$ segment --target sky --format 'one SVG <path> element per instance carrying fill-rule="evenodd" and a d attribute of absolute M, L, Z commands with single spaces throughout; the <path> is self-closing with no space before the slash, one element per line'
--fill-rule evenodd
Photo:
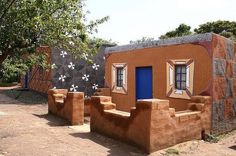
<path fill-rule="evenodd" d="M 120 45 L 129 43 L 129 41 L 134 40 L 140 39 L 143 37 L 152 37 L 156 39 L 161 35 L 166 33 L 168 31 L 175 29 L 179 24 L 184 23 L 191 26 L 193 29 L 206 22 L 220 20 L 225 20 L 236 21 L 236 0 L 86 0 L 86 9 L 92 12 L 87 16 L 88 20 L 93 20 L 101 18 L 105 16 L 109 16 L 111 18 L 105 23 L 104 23 L 98 27 L 98 32 L 95 36 L 103 39 L 115 41 Z"/>

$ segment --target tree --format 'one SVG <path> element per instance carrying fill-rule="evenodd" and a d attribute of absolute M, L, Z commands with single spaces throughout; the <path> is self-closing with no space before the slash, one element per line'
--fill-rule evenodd
<path fill-rule="evenodd" d="M 160 36 L 159 38 L 162 39 L 172 38 L 175 37 L 179 37 L 192 34 L 191 29 L 191 27 L 185 24 L 181 24 L 174 30 L 170 31 L 165 34 Z"/>
<path fill-rule="evenodd" d="M 131 39 L 130 44 L 138 44 L 143 42 L 147 42 L 154 41 L 154 38 L 150 37 L 142 37 L 142 38 L 135 41 L 132 41 Z"/>
<path fill-rule="evenodd" d="M 91 39 L 90 35 L 97 32 L 98 25 L 108 20 L 108 16 L 94 21 L 88 22 L 86 18 L 87 13 L 84 9 L 85 3 L 81 0 L 6 0 L 0 0 L 0 53 L 2 54 L 0 58 L 0 65 L 2 65 L 4 60 L 9 59 L 13 62 L 20 62 L 23 64 L 32 65 L 36 62 L 33 60 L 29 63 L 38 46 L 43 45 L 65 49 L 73 54 L 74 56 L 81 57 L 83 53 L 94 54 L 99 46 L 99 40 Z M 19 67 L 19 72 L 23 72 L 29 70 L 21 67 Z M 28 56 L 23 60 L 22 56 Z"/>
<path fill-rule="evenodd" d="M 199 27 L 193 30 L 195 31 L 193 32 L 190 31 L 191 27 L 186 25 L 187 24 L 180 24 L 179 27 L 174 30 L 170 31 L 165 34 L 160 36 L 159 38 L 162 39 L 177 37 L 182 36 L 193 34 L 197 34 L 206 33 L 212 32 L 223 36 L 232 40 L 236 41 L 236 22 L 232 21 L 223 21 L 219 20 L 214 22 L 209 22 L 199 25 Z"/>
<path fill-rule="evenodd" d="M 227 38 L 231 38 L 229 39 L 236 41 L 236 22 L 232 21 L 225 21 L 217 20 L 219 21 L 212 22 L 208 22 L 204 24 L 199 25 L 199 28 L 194 29 L 194 32 L 198 34 L 203 33 L 212 32 L 223 36 Z"/>

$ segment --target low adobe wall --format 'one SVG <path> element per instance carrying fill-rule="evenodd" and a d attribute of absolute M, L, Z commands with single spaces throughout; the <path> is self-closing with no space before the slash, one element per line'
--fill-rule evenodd
<path fill-rule="evenodd" d="M 200 96 L 191 98 L 193 103 L 189 103 L 189 111 L 184 113 L 180 113 L 176 112 L 173 108 L 169 108 L 169 100 L 149 99 L 151 100 L 137 101 L 136 108 L 132 108 L 130 114 L 125 112 L 117 111 L 115 104 L 111 102 L 111 97 L 107 96 L 92 96 L 91 115 L 91 131 L 95 131 L 106 135 L 135 145 L 139 147 L 149 153 L 153 152 L 157 150 L 171 146 L 176 144 L 182 142 L 195 139 L 201 139 L 204 133 L 209 133 L 211 128 L 211 101 L 210 97 L 204 97 Z"/>
<path fill-rule="evenodd" d="M 68 92 L 68 90 L 66 89 L 50 89 L 48 92 L 48 112 L 59 116 L 69 121 L 71 125 L 82 125 L 84 122 L 84 93 L 80 92 Z"/>

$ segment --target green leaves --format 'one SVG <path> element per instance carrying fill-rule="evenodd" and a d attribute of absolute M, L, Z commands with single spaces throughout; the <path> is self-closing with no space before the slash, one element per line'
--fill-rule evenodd
<path fill-rule="evenodd" d="M 236 22 L 234 21 L 223 21 L 219 20 L 219 21 L 212 22 L 208 22 L 204 24 L 199 25 L 199 28 L 194 29 L 194 32 L 191 31 L 191 27 L 187 25 L 183 24 L 180 24 L 179 27 L 174 30 L 170 31 L 163 35 L 158 38 L 163 39 L 169 38 L 183 36 L 192 34 L 196 33 L 196 34 L 212 32 L 223 36 L 232 40 L 236 41 Z"/>
<path fill-rule="evenodd" d="M 175 37 L 179 37 L 188 35 L 192 34 L 191 29 L 191 27 L 185 24 L 180 24 L 176 29 L 168 32 L 164 35 L 162 35 L 158 38 L 163 39 L 165 39 Z"/>
<path fill-rule="evenodd" d="M 213 32 L 217 34 L 221 35 L 227 38 L 231 38 L 229 39 L 236 41 L 236 22 L 234 21 L 230 22 L 232 21 L 223 21 L 219 20 L 219 21 L 212 22 L 208 22 L 199 26 L 199 28 L 195 29 L 194 30 L 195 33 L 200 33 Z"/>
<path fill-rule="evenodd" d="M 108 20 L 108 16 L 97 20 L 88 22 L 86 18 L 86 14 L 83 9 L 85 5 L 83 0 L 19 0 L 21 1 L 14 0 L 10 1 L 4 0 L 0 0 L 0 8 L 4 8 L 4 11 L 0 11 L 0 17 L 2 16 L 0 24 L 0 50 L 3 54 L 0 59 L 0 63 L 8 57 L 5 64 L 12 62 L 13 60 L 22 65 L 16 68 L 22 68 L 21 72 L 25 70 L 23 64 L 28 62 L 22 61 L 22 56 L 27 55 L 31 56 L 31 54 L 36 52 L 36 47 L 43 45 L 64 49 L 71 53 L 79 59 L 83 53 L 87 53 L 91 56 L 97 50 L 99 41 L 95 41 L 98 39 L 91 39 L 90 35 L 97 32 L 97 26 Z M 32 59 L 31 63 L 35 62 L 34 58 L 30 57 L 27 59 Z"/>
<path fill-rule="evenodd" d="M 46 60 L 46 55 L 42 53 L 35 53 L 22 57 L 8 57 L 3 61 L 2 66 L 2 70 L 1 68 L 3 80 L 6 82 L 10 82 L 13 80 L 11 79 L 17 80 L 17 79 L 20 75 L 24 74 L 35 65 L 44 69 L 47 69 L 49 65 L 48 64 Z"/>

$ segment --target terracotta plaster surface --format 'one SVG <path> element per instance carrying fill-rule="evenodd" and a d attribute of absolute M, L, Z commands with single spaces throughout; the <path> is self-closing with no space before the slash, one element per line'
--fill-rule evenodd
<path fill-rule="evenodd" d="M 169 101 L 167 100 L 154 99 L 138 101 L 135 108 L 131 109 L 130 113 L 117 113 L 115 104 L 111 102 L 111 97 L 107 96 L 92 96 L 91 115 L 91 131 L 98 132 L 109 136 L 129 143 L 135 145 L 139 147 L 148 153 L 174 145 L 178 143 L 190 140 L 197 139 L 201 139 L 203 133 L 209 133 L 211 128 L 211 97 L 197 96 L 192 98 L 191 106 L 194 106 L 194 110 L 192 107 L 186 112 L 175 112 L 174 108 L 169 108 Z"/>
<path fill-rule="evenodd" d="M 42 69 L 41 69 L 38 67 L 33 67 L 29 75 L 30 75 L 28 79 L 29 79 L 29 84 L 28 88 L 35 91 L 48 94 L 47 93 L 47 92 L 51 87 L 52 89 L 52 73 L 51 69 L 46 69 L 48 70 Z M 37 50 L 38 53 L 44 53 L 46 57 L 48 63 L 51 63 L 51 58 L 52 52 L 50 47 L 46 46 L 40 46 L 42 47 L 38 47 Z M 24 88 L 24 77 L 23 76 L 21 80 L 21 84 Z"/>
<path fill-rule="evenodd" d="M 66 89 L 50 89 L 48 92 L 48 112 L 59 116 L 67 120 L 73 125 L 80 125 L 84 123 L 84 93 L 80 92 L 68 92 L 68 90 Z M 62 102 L 57 102 L 55 95 L 56 95 L 60 96 L 61 94 L 64 95 L 64 98 Z"/>
<path fill-rule="evenodd" d="M 202 41 L 191 40 L 192 42 L 185 39 L 189 37 L 175 39 L 178 40 L 185 41 L 178 44 L 180 42 L 172 42 L 172 40 L 157 41 L 153 43 L 143 43 L 139 45 L 132 45 L 120 46 L 109 48 L 107 50 L 105 69 L 105 79 L 107 86 L 111 88 L 112 84 L 111 68 L 113 63 L 125 63 L 128 67 L 128 85 L 126 94 L 111 92 L 112 102 L 116 103 L 116 109 L 129 112 L 131 108 L 136 106 L 136 82 L 135 71 L 137 67 L 152 67 L 152 75 L 153 81 L 152 90 L 153 98 L 170 100 L 170 107 L 175 109 L 175 111 L 183 111 L 188 109 L 188 103 L 192 102 L 189 100 L 181 99 L 181 97 L 168 97 L 167 90 L 167 75 L 166 64 L 169 60 L 192 59 L 194 63 L 193 94 L 189 96 L 203 95 L 204 96 L 211 96 L 213 104 L 212 113 L 212 133 L 221 133 L 232 130 L 236 128 L 236 100 L 235 102 L 236 90 L 236 43 L 222 36 L 216 34 L 212 34 L 207 37 L 203 35 Z"/>
<path fill-rule="evenodd" d="M 131 51 L 115 52 L 108 55 L 106 60 L 105 67 L 105 79 L 107 87 L 111 87 L 112 82 L 111 73 L 111 68 L 113 63 L 126 63 L 128 68 L 128 81 L 127 94 L 123 94 L 115 93 L 111 92 L 111 94 L 113 101 L 117 105 L 117 109 L 125 111 L 129 111 L 131 107 L 134 107 L 136 103 L 136 91 L 135 82 L 136 80 L 135 75 L 135 71 L 136 67 L 143 67 L 150 66 L 152 67 L 153 81 L 153 98 L 165 99 L 170 101 L 170 106 L 174 108 L 178 111 L 187 109 L 187 103 L 191 102 L 189 100 L 174 98 L 170 98 L 166 96 L 166 86 L 167 82 L 166 73 L 166 63 L 168 60 L 187 59 L 193 59 L 194 63 L 194 70 L 193 95 L 198 95 L 202 93 L 207 90 L 211 82 L 212 78 L 212 59 L 209 55 L 208 48 L 198 44 L 193 44 L 187 43 L 185 44 L 164 46 L 151 48 L 137 49 Z"/>
<path fill-rule="evenodd" d="M 90 133 L 89 123 L 85 123 L 84 125 L 76 126 L 68 126 L 66 122 L 60 118 L 50 114 L 47 114 L 48 110 L 48 105 L 44 104 L 25 104 L 8 97 L 0 92 L 0 155 L 3 156 L 60 156 L 102 156 L 144 156 L 148 155 L 133 146 L 130 146 L 114 139 L 106 137 L 96 133 Z M 221 140 L 217 143 L 211 143 L 200 140 L 196 140 L 185 142 L 168 148 L 170 148 L 179 151 L 179 156 L 197 156 L 201 155 L 210 156 L 220 156 L 224 155 L 231 156 L 235 156 L 235 149 L 234 151 L 236 136 L 236 131 L 235 131 L 228 134 Z M 167 155 L 167 148 L 153 153 L 150 156 L 160 156 Z"/>

